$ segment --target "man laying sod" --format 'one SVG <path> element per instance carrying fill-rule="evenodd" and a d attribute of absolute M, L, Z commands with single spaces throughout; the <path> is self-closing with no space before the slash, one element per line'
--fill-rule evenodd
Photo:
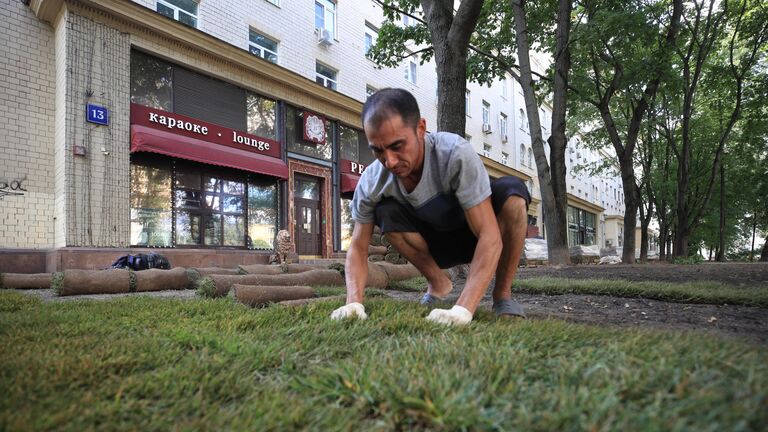
<path fill-rule="evenodd" d="M 395 248 L 424 275 L 428 283 L 427 292 L 420 301 L 426 305 L 436 305 L 452 291 L 452 282 L 440 269 L 471 262 L 471 269 L 464 289 L 452 309 L 432 309 L 426 320 L 451 325 L 461 325 L 469 323 L 495 272 L 496 280 L 493 290 L 493 309 L 498 315 L 525 316 L 523 308 L 511 298 L 511 287 L 524 245 L 530 196 L 524 182 L 514 177 L 503 177 L 491 182 L 481 160 L 471 145 L 460 136 L 450 133 L 426 133 L 426 120 L 421 118 L 418 105 L 413 95 L 402 89 L 383 89 L 370 96 L 363 107 L 362 119 L 369 146 L 378 160 L 365 169 L 355 191 L 350 210 L 355 224 L 345 266 L 347 294 L 347 304 L 332 313 L 331 318 L 340 319 L 348 317 L 367 318 L 362 301 L 367 278 L 367 252 L 375 223 Z"/>

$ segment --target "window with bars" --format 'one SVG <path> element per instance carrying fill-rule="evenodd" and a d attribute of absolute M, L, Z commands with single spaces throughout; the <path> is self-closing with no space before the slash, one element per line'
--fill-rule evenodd
<path fill-rule="evenodd" d="M 195 28 L 197 27 L 198 19 L 198 3 L 193 0 L 157 0 L 156 8 L 157 12 L 168 17 Z"/>
<path fill-rule="evenodd" d="M 249 36 L 249 51 L 255 55 L 276 64 L 278 63 L 278 42 L 252 29 L 251 28 Z"/>

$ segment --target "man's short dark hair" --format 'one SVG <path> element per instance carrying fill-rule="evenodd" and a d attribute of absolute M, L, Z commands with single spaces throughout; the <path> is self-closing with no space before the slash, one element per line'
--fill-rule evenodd
<path fill-rule="evenodd" d="M 404 125 L 412 127 L 415 129 L 421 117 L 417 101 L 413 95 L 406 90 L 398 88 L 386 88 L 378 91 L 371 95 L 366 101 L 362 110 L 362 119 L 363 127 L 367 123 L 376 129 L 380 126 L 382 122 L 394 115 L 399 115 L 402 119 Z"/>

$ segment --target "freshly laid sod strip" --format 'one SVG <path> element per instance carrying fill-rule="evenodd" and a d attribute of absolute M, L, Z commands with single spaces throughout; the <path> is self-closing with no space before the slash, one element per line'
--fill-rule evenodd
<path fill-rule="evenodd" d="M 640 282 L 622 280 L 594 279 L 569 279 L 544 277 L 542 278 L 516 279 L 513 285 L 513 292 L 556 295 L 567 294 L 580 294 L 609 295 L 621 297 L 638 297 L 676 302 L 689 303 L 744 305 L 751 306 L 768 307 L 768 286 L 754 287 L 736 287 L 714 282 L 701 282 L 673 283 L 656 281 Z"/>
<path fill-rule="evenodd" d="M 15 430 L 401 430 L 761 430 L 768 424 L 768 348 L 696 334 L 658 332 L 581 326 L 560 321 L 495 321 L 491 312 L 482 311 L 468 328 L 449 328 L 425 321 L 426 309 L 415 304 L 367 297 L 368 321 L 331 321 L 328 315 L 343 302 L 325 301 L 302 307 L 270 307 L 258 310 L 234 303 L 232 299 L 164 300 L 142 297 L 100 302 L 41 303 L 38 299 L 15 292 L 0 292 L 0 430 Z"/>

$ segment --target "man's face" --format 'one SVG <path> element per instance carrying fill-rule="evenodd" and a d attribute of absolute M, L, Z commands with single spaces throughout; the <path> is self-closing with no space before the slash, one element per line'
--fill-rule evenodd
<path fill-rule="evenodd" d="M 426 120 L 421 118 L 415 127 L 404 124 L 401 116 L 395 114 L 382 121 L 378 128 L 373 128 L 367 121 L 364 126 L 369 145 L 375 157 L 389 170 L 400 178 L 419 177 L 422 171 L 424 156 L 424 137 L 426 129 Z"/>

